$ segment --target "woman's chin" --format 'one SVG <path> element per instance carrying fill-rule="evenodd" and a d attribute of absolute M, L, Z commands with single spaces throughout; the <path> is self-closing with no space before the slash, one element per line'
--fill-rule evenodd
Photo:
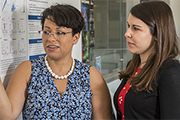
<path fill-rule="evenodd" d="M 133 50 L 129 49 L 128 50 L 129 52 L 133 54 L 135 53 Z"/>

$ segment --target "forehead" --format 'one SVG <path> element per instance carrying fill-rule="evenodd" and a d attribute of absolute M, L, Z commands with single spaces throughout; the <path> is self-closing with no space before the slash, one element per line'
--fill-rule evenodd
<path fill-rule="evenodd" d="M 46 25 L 50 26 L 54 26 L 58 27 L 60 26 L 56 25 L 57 24 L 50 19 L 48 19 L 46 18 L 44 22 L 44 26 L 48 26 Z"/>
<path fill-rule="evenodd" d="M 126 21 L 130 24 L 137 24 L 146 25 L 143 21 L 136 17 L 131 14 L 129 14 L 128 21 Z"/>
<path fill-rule="evenodd" d="M 45 19 L 44 25 L 44 29 L 52 29 L 65 30 L 71 29 L 72 28 L 68 28 L 63 26 L 58 26 L 56 23 L 49 19 Z"/>

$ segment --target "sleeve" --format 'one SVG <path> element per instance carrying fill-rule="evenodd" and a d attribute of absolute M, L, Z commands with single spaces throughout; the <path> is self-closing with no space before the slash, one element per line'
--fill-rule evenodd
<path fill-rule="evenodd" d="M 169 65 L 166 65 L 162 71 L 161 76 L 160 74 L 159 89 L 159 97 L 160 109 L 160 113 L 161 119 L 180 119 L 180 63 L 178 62 L 174 62 Z"/>

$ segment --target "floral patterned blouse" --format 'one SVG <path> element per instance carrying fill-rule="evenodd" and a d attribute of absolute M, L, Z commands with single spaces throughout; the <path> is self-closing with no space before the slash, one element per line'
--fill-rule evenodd
<path fill-rule="evenodd" d="M 57 89 L 52 76 L 46 68 L 44 60 L 44 56 L 40 58 L 33 60 L 31 60 L 32 67 L 30 83 L 28 87 L 27 96 L 22 113 L 23 119 L 27 120 L 30 119 L 42 120 L 46 119 L 48 120 L 52 119 L 57 120 L 77 120 L 75 119 L 82 120 L 86 120 L 91 119 L 92 113 L 92 103 L 91 105 L 92 92 L 90 88 L 90 75 L 89 77 L 90 66 L 86 65 L 79 61 L 75 59 L 76 64 L 73 72 L 70 76 L 68 82 L 66 90 L 62 96 L 60 94 Z"/>

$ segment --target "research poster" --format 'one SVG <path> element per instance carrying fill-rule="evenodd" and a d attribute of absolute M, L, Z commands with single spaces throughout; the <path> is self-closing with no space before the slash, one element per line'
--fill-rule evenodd
<path fill-rule="evenodd" d="M 27 25 L 28 31 L 29 48 L 28 57 L 29 55 L 29 60 L 35 59 L 45 55 L 44 48 L 43 50 L 42 38 L 38 31 L 42 30 L 41 23 L 41 16 L 40 16 L 43 10 L 51 5 L 49 2 L 49 0 L 29 0 L 27 4 L 28 4 L 27 11 L 28 11 L 27 15 L 28 21 L 27 20 L 28 27 Z M 37 49 L 34 49 L 35 48 Z"/>
<path fill-rule="evenodd" d="M 1 79 L 3 80 L 6 78 L 8 80 L 11 74 L 18 64 L 25 60 L 27 60 L 27 50 L 28 52 L 27 42 L 26 31 L 27 33 L 26 24 L 26 12 L 27 14 L 26 7 L 26 0 L 1 0 L 0 7 L 0 21 L 1 25 L 0 30 L 0 48 L 1 46 L 0 53 L 0 71 Z M 5 80 L 4 85 L 6 85 L 6 81 Z"/>
<path fill-rule="evenodd" d="M 60 3 L 70 4 L 81 10 L 81 0 L 0 0 L 0 33 L 0 76 L 4 86 L 6 87 L 10 78 L 11 75 L 16 67 L 22 62 L 26 60 L 29 60 L 38 58 L 41 56 L 45 56 L 45 53 L 43 48 L 42 39 L 42 35 L 37 31 L 42 30 L 41 23 L 41 12 L 46 8 L 53 4 Z M 74 46 L 72 56 L 77 59 L 81 60 L 81 41 L 76 45 Z"/>

